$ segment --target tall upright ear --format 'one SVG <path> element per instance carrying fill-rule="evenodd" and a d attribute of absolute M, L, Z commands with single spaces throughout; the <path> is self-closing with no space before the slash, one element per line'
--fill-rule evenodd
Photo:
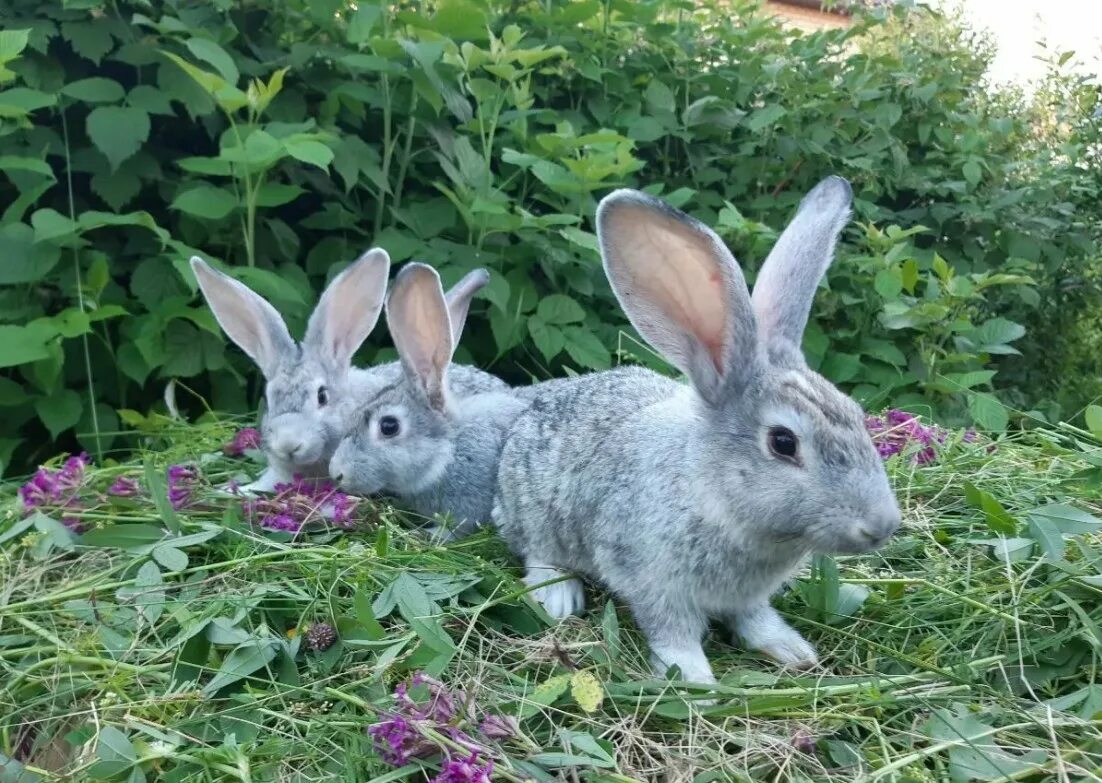
<path fill-rule="evenodd" d="M 473 296 L 489 282 L 490 278 L 489 272 L 485 269 L 480 268 L 472 271 L 466 275 L 447 292 L 446 299 L 451 325 L 453 346 L 458 345 L 465 323 Z"/>
<path fill-rule="evenodd" d="M 443 413 L 447 405 L 446 374 L 454 350 L 453 329 L 439 276 L 433 267 L 420 263 L 407 263 L 395 278 L 386 305 L 387 321 L 407 379 L 423 392 L 430 407 Z"/>
<path fill-rule="evenodd" d="M 659 200 L 637 191 L 619 189 L 602 200 L 597 211 L 597 227 L 605 271 L 614 291 L 634 327 L 658 351 L 688 376 L 701 395 L 712 404 L 718 402 L 727 388 L 740 389 L 753 374 L 758 361 L 758 344 L 748 291 L 739 266 L 717 235 L 698 221 Z"/>
<path fill-rule="evenodd" d="M 837 238 L 849 219 L 852 194 L 851 185 L 843 178 L 832 176 L 821 181 L 803 199 L 796 215 L 783 232 L 764 263 L 757 279 L 752 296 L 753 308 L 765 344 L 771 354 L 794 355 L 802 363 L 801 342 L 818 285 L 833 259 Z"/>
<path fill-rule="evenodd" d="M 390 262 L 388 254 L 380 248 L 373 248 L 365 253 L 333 279 L 322 295 L 309 321 L 303 343 L 339 366 L 349 366 L 353 355 L 374 328 L 384 305 Z"/>
<path fill-rule="evenodd" d="M 191 257 L 190 264 L 206 301 L 224 331 L 259 367 L 265 377 L 271 377 L 280 361 L 293 355 L 296 348 L 283 320 L 271 304 L 240 282 L 214 269 L 198 257 Z"/>

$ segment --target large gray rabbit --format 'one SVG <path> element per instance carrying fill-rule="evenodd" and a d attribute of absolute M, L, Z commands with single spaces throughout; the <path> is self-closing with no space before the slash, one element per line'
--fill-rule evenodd
<path fill-rule="evenodd" d="M 650 645 L 654 669 L 659 676 L 675 665 L 687 681 L 715 682 L 701 644 L 708 618 L 720 618 L 749 646 L 787 665 L 813 665 L 816 650 L 771 607 L 770 600 L 810 552 L 858 553 L 882 546 L 900 525 L 900 512 L 858 405 L 807 366 L 799 347 L 817 285 L 831 261 L 837 237 L 848 218 L 852 190 L 844 179 L 828 178 L 812 190 L 766 260 L 751 299 L 739 267 L 720 239 L 700 222 L 644 193 L 620 189 L 598 206 L 597 225 L 605 270 L 617 297 L 639 333 L 691 380 L 687 386 L 638 368 L 595 374 L 543 389 L 514 424 L 501 454 L 493 521 L 527 568 L 525 579 L 551 614 L 561 617 L 584 608 L 582 585 L 575 577 L 552 583 L 570 571 L 597 579 L 626 601 Z"/>
<path fill-rule="evenodd" d="M 525 406 L 531 387 L 524 390 L 496 389 L 474 393 L 460 388 L 454 394 L 450 383 L 456 368 L 450 362 L 463 329 L 471 296 L 490 279 L 485 270 L 472 271 L 457 288 L 463 294 L 445 297 L 437 272 L 425 264 L 409 263 L 397 274 L 386 303 L 386 319 L 402 365 L 401 377 L 358 402 L 354 425 L 339 445 L 330 464 L 330 474 L 344 489 L 362 494 L 386 493 L 398 498 L 421 515 L 448 514 L 456 525 L 447 531 L 447 537 L 459 537 L 490 518 L 498 457 L 506 428 Z"/>
<path fill-rule="evenodd" d="M 386 251 L 376 248 L 368 251 L 331 281 L 312 313 L 302 343 L 295 343 L 279 313 L 267 301 L 240 282 L 216 270 L 195 256 L 190 263 L 206 301 L 227 335 L 252 358 L 264 375 L 266 408 L 261 422 L 262 444 L 268 460 L 268 469 L 246 490 L 267 491 L 298 474 L 311 479 L 327 477 L 329 459 L 348 428 L 356 400 L 365 398 L 400 378 L 400 367 L 396 361 L 368 369 L 353 368 L 350 360 L 376 324 L 384 302 L 390 262 Z M 457 387 L 470 391 L 506 387 L 498 378 L 467 366 L 457 366 L 453 375 Z M 448 296 L 464 296 L 468 275 Z"/>

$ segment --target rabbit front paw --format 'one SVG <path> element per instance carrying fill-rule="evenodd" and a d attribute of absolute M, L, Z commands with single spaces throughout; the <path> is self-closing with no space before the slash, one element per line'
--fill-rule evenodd
<path fill-rule="evenodd" d="M 818 659 L 815 649 L 771 607 L 764 607 L 754 611 L 737 615 L 732 624 L 736 633 L 742 640 L 746 647 L 763 653 L 783 665 L 801 668 L 809 668 L 817 665 Z"/>
<path fill-rule="evenodd" d="M 573 614 L 579 614 L 584 610 L 585 602 L 583 585 L 576 577 L 550 584 L 543 583 L 566 576 L 566 572 L 554 567 L 541 564 L 530 564 L 523 579 L 524 583 L 534 588 L 532 592 L 533 597 L 541 604 L 550 616 L 557 620 L 563 619 Z"/>

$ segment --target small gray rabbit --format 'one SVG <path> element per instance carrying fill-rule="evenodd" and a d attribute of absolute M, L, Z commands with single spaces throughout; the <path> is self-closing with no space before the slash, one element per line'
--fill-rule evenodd
<path fill-rule="evenodd" d="M 770 600 L 810 552 L 857 553 L 879 548 L 900 526 L 900 512 L 858 405 L 806 365 L 799 346 L 817 286 L 832 259 L 837 237 L 848 218 L 852 193 L 847 181 L 832 176 L 812 189 L 766 260 L 751 298 L 738 264 L 716 234 L 699 222 L 645 193 L 616 190 L 598 205 L 597 228 L 605 270 L 615 293 L 637 331 L 691 380 L 688 386 L 636 367 L 589 375 L 540 390 L 510 429 L 501 457 L 492 521 L 527 568 L 525 579 L 549 613 L 559 618 L 584 608 L 582 585 L 575 577 L 549 584 L 570 571 L 600 580 L 626 601 L 649 643 L 656 675 L 676 665 L 685 681 L 716 682 L 701 643 L 709 617 L 723 619 L 744 643 L 786 665 L 815 665 L 815 649 L 772 608 Z"/>
<path fill-rule="evenodd" d="M 329 459 L 348 428 L 355 401 L 372 396 L 379 389 L 398 380 L 401 372 L 396 361 L 365 370 L 351 367 L 351 358 L 377 323 L 384 301 L 391 259 L 383 249 L 371 249 L 334 278 L 325 291 L 310 318 L 302 343 L 295 343 L 279 313 L 267 301 L 241 283 L 193 256 L 190 263 L 205 299 L 225 332 L 257 364 L 265 378 L 266 409 L 261 420 L 262 444 L 269 466 L 245 491 L 270 491 L 277 483 L 289 481 L 296 473 L 310 480 L 327 477 Z M 502 380 L 474 368 L 459 365 L 454 372 L 456 386 L 471 391 L 506 387 Z M 449 295 L 464 296 L 463 280 Z"/>
<path fill-rule="evenodd" d="M 330 475 L 343 489 L 365 495 L 381 493 L 396 497 L 422 515 L 446 514 L 456 524 L 445 537 L 459 537 L 490 519 L 497 462 L 505 430 L 526 404 L 527 390 L 496 389 L 477 393 L 453 393 L 450 387 L 455 368 L 450 362 L 465 322 L 471 297 L 490 279 L 484 270 L 474 270 L 455 288 L 463 294 L 445 297 L 437 271 L 425 264 L 409 263 L 397 274 L 386 302 L 387 322 L 401 361 L 401 377 L 358 403 L 356 421 L 338 447 L 330 463 Z"/>

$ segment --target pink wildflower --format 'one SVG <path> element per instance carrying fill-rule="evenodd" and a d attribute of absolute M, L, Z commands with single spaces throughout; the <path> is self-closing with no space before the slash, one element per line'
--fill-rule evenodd
<path fill-rule="evenodd" d="M 138 494 L 140 490 L 139 483 L 135 479 L 119 475 L 107 489 L 107 494 L 122 497 L 130 497 Z"/>
<path fill-rule="evenodd" d="M 26 512 L 36 508 L 70 509 L 74 510 L 83 508 L 78 495 L 85 482 L 85 468 L 91 462 L 86 452 L 66 459 L 61 468 L 54 470 L 40 467 L 31 479 L 20 488 L 20 495 Z M 63 515 L 60 521 L 75 532 L 82 532 L 85 524 L 77 517 Z"/>
<path fill-rule="evenodd" d="M 443 766 L 440 773 L 432 779 L 431 783 L 490 783 L 493 766 L 492 760 L 487 760 L 485 764 L 481 764 L 477 753 L 473 753 L 470 757 L 464 760 L 449 760 Z"/>
<path fill-rule="evenodd" d="M 255 428 L 248 427 L 238 430 L 231 442 L 227 444 L 223 447 L 223 452 L 228 456 L 238 457 L 243 456 L 246 451 L 259 449 L 261 445 L 261 436 L 259 431 Z"/>
<path fill-rule="evenodd" d="M 180 510 L 191 504 L 193 498 L 192 495 L 196 485 L 198 477 L 196 472 L 193 468 L 183 465 L 173 465 L 168 468 L 167 475 L 167 484 L 168 498 L 173 509 Z"/>

